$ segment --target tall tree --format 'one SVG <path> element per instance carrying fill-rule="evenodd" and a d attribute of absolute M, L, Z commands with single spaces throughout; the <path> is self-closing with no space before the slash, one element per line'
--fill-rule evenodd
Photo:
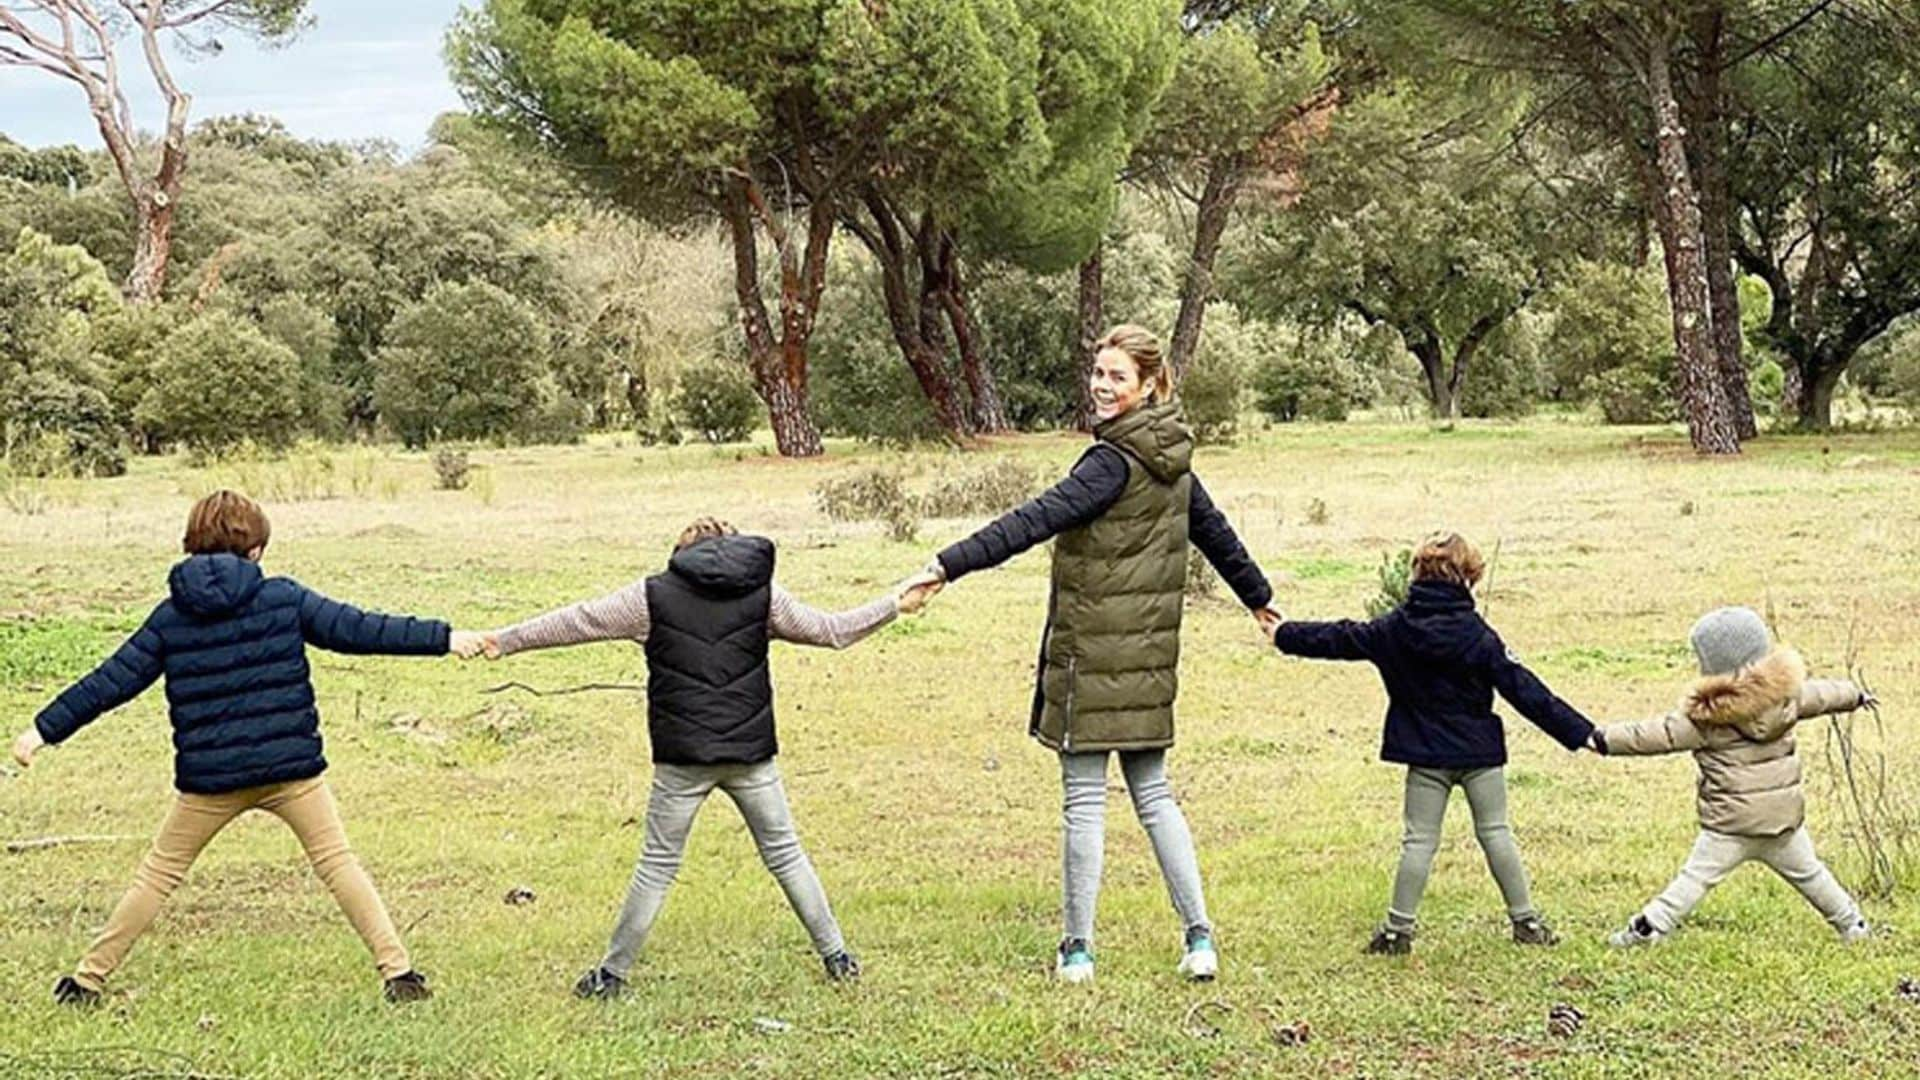
<path fill-rule="evenodd" d="M 1214 297 L 1214 265 L 1228 225 L 1243 193 L 1262 182 L 1293 190 L 1290 180 L 1302 167 L 1308 143 L 1324 134 L 1342 99 L 1370 77 L 1356 65 L 1339 71 L 1322 45 L 1321 22 L 1341 17 L 1331 6 L 1312 0 L 1267 0 L 1255 3 L 1188 2 L 1185 17 L 1186 36 L 1171 85 L 1156 106 L 1151 127 L 1135 151 L 1129 171 L 1130 178 L 1180 199 L 1192 212 L 1193 231 L 1168 356 L 1176 375 L 1183 374 L 1198 349 L 1206 306 Z"/>
<path fill-rule="evenodd" d="M 483 120 L 562 161 L 587 187 L 628 212 L 657 221 L 718 220 L 730 236 L 740 323 L 757 391 L 768 408 L 778 450 L 786 456 L 817 456 L 823 447 L 808 408 L 807 347 L 816 322 L 838 207 L 874 156 L 869 133 L 831 127 L 822 111 L 823 84 L 835 78 L 824 58 L 834 12 L 854 0 L 655 0 L 617 5 L 591 0 L 488 0 L 480 10 L 465 13 L 449 36 L 449 55 L 457 86 Z M 761 256 L 762 237 L 772 246 L 778 319 L 768 306 Z"/>
<path fill-rule="evenodd" d="M 82 93 L 131 205 L 135 234 L 133 263 L 125 284 L 126 297 L 139 304 L 159 301 L 166 283 L 175 216 L 189 160 L 187 132 L 192 100 L 174 76 L 165 54 L 170 43 L 202 51 L 217 51 L 220 33 L 238 33 L 277 40 L 292 36 L 302 25 L 307 0 L 119 0 L 112 6 L 92 0 L 32 0 L 28 3 L 0 5 L 0 65 L 35 69 L 74 84 Z M 122 78 L 120 49 L 131 39 L 167 107 L 157 147 L 142 142 Z"/>

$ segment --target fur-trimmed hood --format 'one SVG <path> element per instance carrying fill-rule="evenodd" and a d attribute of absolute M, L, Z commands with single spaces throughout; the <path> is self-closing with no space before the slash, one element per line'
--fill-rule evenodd
<path fill-rule="evenodd" d="M 1703 728 L 1734 728 L 1747 738 L 1765 743 L 1779 738 L 1792 727 L 1801 689 L 1807 678 L 1806 665 L 1797 650 L 1778 645 L 1764 659 L 1728 674 L 1703 677 L 1693 686 L 1683 704 L 1684 715 Z"/>

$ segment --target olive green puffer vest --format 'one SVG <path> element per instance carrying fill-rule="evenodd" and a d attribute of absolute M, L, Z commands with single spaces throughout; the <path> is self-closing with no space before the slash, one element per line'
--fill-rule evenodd
<path fill-rule="evenodd" d="M 1188 541 L 1192 437 L 1171 405 L 1145 405 L 1096 427 L 1095 437 L 1122 450 L 1130 471 L 1121 498 L 1097 521 L 1061 534 L 1054 543 L 1050 607 L 1033 733 L 1047 747 L 1066 752 L 1165 748 L 1171 746 Z"/>

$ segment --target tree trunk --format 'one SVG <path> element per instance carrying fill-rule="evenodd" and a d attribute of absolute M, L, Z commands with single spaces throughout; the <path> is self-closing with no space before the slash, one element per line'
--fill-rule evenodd
<path fill-rule="evenodd" d="M 825 232 L 810 231 L 804 263 L 792 251 L 793 238 L 777 223 L 774 239 L 782 261 L 782 334 L 777 342 L 760 288 L 757 240 L 752 218 L 760 196 L 750 179 L 735 178 L 722 201 L 722 215 L 728 223 L 734 258 L 736 298 L 756 391 L 767 406 L 778 452 L 785 457 L 820 456 L 825 450 L 809 410 L 806 357 L 818 292 L 813 286 L 823 281 L 826 249 L 831 234 L 832 210 L 824 209 Z M 809 210 L 817 229 L 821 213 Z"/>
<path fill-rule="evenodd" d="M 1193 244 L 1181 286 L 1180 303 L 1167 360 L 1177 383 L 1185 374 L 1199 346 L 1206 305 L 1213 295 L 1213 267 L 1241 182 L 1243 166 L 1238 157 L 1228 157 L 1216 161 L 1210 166 L 1197 208 Z"/>
<path fill-rule="evenodd" d="M 1784 366 L 1784 376 L 1781 397 L 1781 415 L 1794 415 L 1804 427 L 1804 421 L 1801 411 L 1805 397 L 1806 381 L 1800 363 L 1790 358 Z"/>
<path fill-rule="evenodd" d="M 968 387 L 971 424 L 977 433 L 1005 433 L 1014 430 L 1007 416 L 994 374 L 982 355 L 964 284 L 959 255 L 949 234 L 943 234 L 940 241 L 940 301 L 945 311 Z"/>
<path fill-rule="evenodd" d="M 1402 330 L 1410 351 L 1420 364 L 1427 385 L 1433 418 L 1449 426 L 1458 419 L 1458 401 L 1454 389 L 1455 383 L 1447 376 L 1443 346 L 1438 337 L 1421 328 L 1414 328 L 1410 331 Z"/>
<path fill-rule="evenodd" d="M 1816 361 L 1804 372 L 1802 394 L 1799 402 L 1798 421 L 1801 428 L 1811 431 L 1826 431 L 1832 427 L 1832 405 L 1837 385 L 1846 367 L 1846 363 L 1821 364 Z"/>
<path fill-rule="evenodd" d="M 1738 435 L 1724 393 L 1711 332 L 1707 277 L 1701 250 L 1701 220 L 1686 156 L 1685 132 L 1672 85 L 1669 63 L 1670 40 L 1656 38 L 1648 52 L 1647 80 L 1655 130 L 1655 148 L 1659 182 L 1653 203 L 1666 255 L 1680 394 L 1693 448 L 1704 454 L 1738 454 Z"/>
<path fill-rule="evenodd" d="M 134 304 L 155 304 L 162 299 L 171 253 L 173 227 L 175 214 L 173 201 L 164 191 L 145 191 L 135 195 L 135 252 L 124 290 L 127 299 Z"/>
<path fill-rule="evenodd" d="M 1103 290 L 1103 240 L 1080 265 L 1078 281 L 1078 333 L 1076 359 L 1078 403 L 1075 415 L 1075 426 L 1078 430 L 1091 431 L 1094 424 L 1094 411 L 1090 391 L 1089 374 L 1094 364 L 1096 344 L 1103 332 L 1104 305 Z"/>
<path fill-rule="evenodd" d="M 1739 298 L 1730 236 L 1732 201 L 1726 146 L 1727 134 L 1722 68 L 1725 62 L 1724 10 L 1710 7 L 1695 16 L 1694 39 L 1699 52 L 1699 69 L 1689 95 L 1690 146 L 1694 149 L 1715 356 L 1722 389 L 1739 440 L 1745 441 L 1759 435 L 1744 361 Z"/>
<path fill-rule="evenodd" d="M 880 267 L 884 306 L 895 341 L 930 405 L 943 432 L 957 445 L 964 445 L 972 434 L 966 410 L 948 372 L 941 333 L 941 311 L 923 271 L 918 291 L 910 284 L 909 262 L 925 267 L 920 252 L 933 233 L 932 214 L 924 215 L 915 235 L 908 235 L 897 213 L 884 195 L 870 188 L 861 197 L 871 219 L 865 222 L 850 214 L 845 222 L 871 253 Z"/>

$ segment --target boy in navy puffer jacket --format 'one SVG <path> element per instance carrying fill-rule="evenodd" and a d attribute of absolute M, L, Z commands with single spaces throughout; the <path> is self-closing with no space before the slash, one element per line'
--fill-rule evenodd
<path fill-rule="evenodd" d="M 1367 949 L 1369 953 L 1404 954 L 1411 950 L 1417 907 L 1427 880 L 1452 788 L 1465 789 L 1479 842 L 1505 899 L 1515 943 L 1550 946 L 1558 940 L 1532 906 L 1529 883 L 1507 820 L 1504 766 L 1507 760 L 1503 725 L 1492 709 L 1495 692 L 1570 751 L 1587 745 L 1594 729 L 1590 721 L 1558 697 L 1516 659 L 1476 611 L 1471 590 L 1483 575 L 1484 563 L 1477 550 L 1457 533 L 1440 533 L 1426 539 L 1414 555 L 1408 598 L 1402 606 L 1371 622 L 1283 622 L 1275 632 L 1275 645 L 1286 654 L 1310 658 L 1369 661 L 1377 667 L 1389 697 L 1381 757 L 1406 766 L 1403 849 L 1385 924 L 1376 931 Z"/>
<path fill-rule="evenodd" d="M 264 577 L 258 563 L 270 536 L 269 522 L 256 504 L 238 493 L 221 490 L 199 501 L 190 513 L 183 546 L 188 556 L 169 573 L 170 594 L 110 659 L 55 698 L 13 745 L 15 760 L 28 767 L 40 746 L 61 743 L 102 714 L 132 699 L 164 675 L 175 749 L 176 800 L 136 877 L 73 974 L 58 980 L 54 997 L 63 1004 L 94 1005 L 103 986 L 207 843 L 228 823 L 250 808 L 271 812 L 292 827 L 314 867 L 374 956 L 389 1000 L 408 1001 L 430 997 L 373 885 L 349 847 L 329 789 L 321 776 L 326 768 L 305 647 L 309 644 L 343 653 L 440 656 L 450 652 L 450 629 L 442 622 L 368 613 L 328 599 L 289 579 Z"/>

